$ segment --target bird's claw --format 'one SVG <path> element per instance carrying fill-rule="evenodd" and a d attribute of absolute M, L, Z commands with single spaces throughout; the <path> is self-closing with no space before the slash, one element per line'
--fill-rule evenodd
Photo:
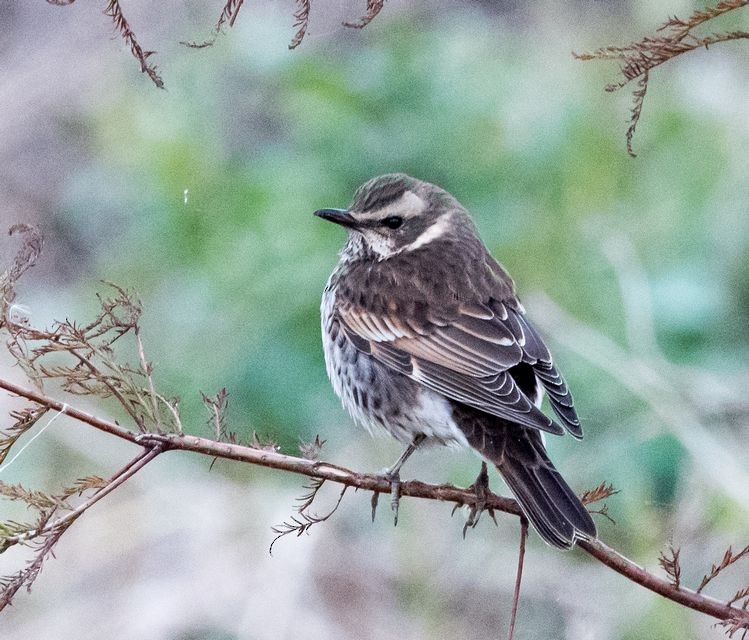
<path fill-rule="evenodd" d="M 391 508 L 394 514 L 394 526 L 397 526 L 398 522 L 399 507 L 401 492 L 401 483 L 399 471 L 394 472 L 389 469 L 384 469 L 379 475 L 389 482 L 391 490 Z M 371 500 L 372 516 L 372 522 L 375 518 L 379 499 L 379 492 L 374 492 Z"/>
<path fill-rule="evenodd" d="M 400 476 L 399 473 L 391 474 L 393 473 L 388 473 L 385 477 L 389 480 L 391 487 L 391 509 L 394 515 L 394 526 L 397 526 L 398 520 L 401 486 Z"/>
<path fill-rule="evenodd" d="M 468 517 L 463 528 L 463 537 L 465 538 L 467 530 L 476 526 L 480 519 L 481 514 L 485 511 L 489 514 L 496 525 L 498 525 L 493 508 L 486 506 L 488 497 L 490 493 L 488 473 L 486 462 L 482 462 L 480 473 L 472 485 L 468 488 L 474 491 L 476 497 L 474 502 L 470 507 Z"/>

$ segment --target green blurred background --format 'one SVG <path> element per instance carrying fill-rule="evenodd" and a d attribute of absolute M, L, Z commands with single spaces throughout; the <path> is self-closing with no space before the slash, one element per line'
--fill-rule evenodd
<path fill-rule="evenodd" d="M 345 236 L 310 215 L 316 208 L 346 206 L 356 186 L 379 173 L 402 171 L 447 188 L 471 211 L 488 246 L 513 275 L 531 316 L 546 334 L 575 394 L 587 435 L 582 443 L 552 438 L 551 453 L 570 483 L 580 491 L 607 480 L 622 492 L 607 501 L 616 525 L 599 519 L 601 537 L 655 572 L 658 553 L 670 542 L 681 547 L 685 582 L 694 586 L 727 546 L 749 543 L 747 447 L 749 318 L 749 48 L 733 43 L 692 54 L 653 72 L 632 160 L 623 143 L 631 95 L 602 92 L 616 74 L 615 63 L 576 62 L 570 53 L 640 38 L 672 14 L 687 15 L 699 2 L 390 2 L 375 21 L 361 33 L 338 26 L 362 12 L 364 3 L 313 3 L 313 21 L 303 45 L 289 53 L 293 3 L 252 2 L 243 8 L 235 27 L 208 49 L 188 50 L 178 40 L 204 38 L 221 7 L 175 1 L 123 5 L 144 48 L 153 49 L 168 90 L 153 88 L 95 6 L 0 3 L 0 112 L 0 223 L 37 223 L 47 236 L 44 258 L 19 284 L 19 298 L 40 325 L 62 317 L 85 319 L 95 313 L 99 279 L 135 288 L 144 302 L 143 334 L 161 391 L 182 397 L 183 420 L 192 433 L 207 434 L 199 391 L 230 390 L 229 427 L 244 438 L 256 431 L 294 455 L 301 440 L 326 439 L 324 458 L 361 470 L 378 470 L 398 457 L 397 443 L 372 439 L 352 425 L 327 384 L 319 338 L 319 297 Z M 518 526 L 505 516 L 496 529 L 487 517 L 462 541 L 462 520 L 445 505 L 403 500 L 400 525 L 393 530 L 386 508 L 370 526 L 368 495 L 350 493 L 336 516 L 301 539 L 284 539 L 269 558 L 270 526 L 288 518 L 302 481 L 285 474 L 169 454 L 93 510 L 67 534 L 29 596 L 21 593 L 0 622 L 3 638 L 162 638 L 167 639 L 496 637 L 505 634 L 513 586 Z M 516 638 L 720 638 L 710 620 L 659 599 L 578 553 L 557 554 L 531 538 Z M 49 490 L 80 475 L 111 473 L 133 450 L 61 419 L 2 478 Z M 406 468 L 405 477 L 470 484 L 479 467 L 472 453 L 434 450 L 420 455 Z M 740 566 L 713 587 L 715 596 L 728 597 L 747 580 Z M 8 552 L 0 560 L 4 574 L 19 567 L 24 556 Z M 0 356 L 0 373 L 23 381 L 6 356 Z M 91 410 L 121 418 L 114 406 L 93 404 Z M 741 11 L 722 25 L 747 28 Z M 3 262 L 13 253 L 13 241 L 1 240 Z"/>

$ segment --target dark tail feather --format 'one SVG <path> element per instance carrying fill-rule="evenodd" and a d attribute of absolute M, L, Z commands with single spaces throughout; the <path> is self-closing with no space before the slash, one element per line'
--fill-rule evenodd
<path fill-rule="evenodd" d="M 570 549 L 578 539 L 596 538 L 596 528 L 591 517 L 579 499 L 554 467 L 547 454 L 539 431 L 506 421 L 458 403 L 453 403 L 453 416 L 470 444 L 487 460 L 494 464 L 515 496 L 530 522 L 548 544 L 563 549 Z"/>
<path fill-rule="evenodd" d="M 596 538 L 596 527 L 590 515 L 584 506 L 549 460 L 538 433 L 523 429 L 517 437 L 507 437 L 501 455 L 496 459 L 492 459 L 503 478 L 516 497 L 525 514 L 543 539 L 552 546 L 563 549 L 571 549 L 577 539 Z"/>

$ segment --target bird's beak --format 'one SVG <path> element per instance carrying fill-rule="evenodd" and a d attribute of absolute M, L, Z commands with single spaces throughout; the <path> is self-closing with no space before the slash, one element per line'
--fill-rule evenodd
<path fill-rule="evenodd" d="M 314 212 L 314 215 L 323 219 L 340 225 L 349 228 L 354 228 L 356 225 L 356 221 L 346 209 L 322 209 Z"/>

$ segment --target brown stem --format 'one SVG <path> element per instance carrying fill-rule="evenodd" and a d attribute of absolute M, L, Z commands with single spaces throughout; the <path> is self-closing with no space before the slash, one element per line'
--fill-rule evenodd
<path fill-rule="evenodd" d="M 120 426 L 18 385 L 0 378 L 0 387 L 12 393 L 59 411 L 65 408 L 66 415 L 113 435 L 158 451 L 177 450 L 190 451 L 208 456 L 235 460 L 327 480 L 356 488 L 390 494 L 392 484 L 382 476 L 355 472 L 333 464 L 285 455 L 273 451 L 216 441 L 189 435 L 163 434 L 136 434 Z M 649 572 L 596 538 L 589 541 L 578 541 L 577 545 L 597 560 L 639 585 L 679 604 L 722 620 L 734 620 L 749 625 L 749 612 L 682 586 L 676 588 L 670 582 Z M 435 485 L 414 480 L 403 482 L 400 487 L 400 495 L 456 503 L 460 505 L 475 504 L 476 492 L 449 485 Z M 517 501 L 488 492 L 485 507 L 518 516 L 522 515 Z"/>
<path fill-rule="evenodd" d="M 516 623 L 516 619 L 519 602 L 520 592 L 524 562 L 529 523 L 526 517 L 521 515 L 520 520 L 521 531 L 520 532 L 520 542 L 516 575 L 511 614 L 509 627 L 508 640 L 513 640 Z"/>
<path fill-rule="evenodd" d="M 49 522 L 40 528 L 4 538 L 3 543 L 5 548 L 52 532 L 57 529 L 68 526 L 93 505 L 126 481 L 161 453 L 163 449 L 159 446 L 144 449 L 138 456 L 129 462 L 111 478 L 107 484 L 97 491 L 87 500 L 65 515 L 53 521 Z"/>
<path fill-rule="evenodd" d="M 732 607 L 714 598 L 702 594 L 683 586 L 677 588 L 669 582 L 649 572 L 606 545 L 598 539 L 589 541 L 578 541 L 578 546 L 607 566 L 636 583 L 662 596 L 689 608 L 723 620 L 730 619 L 735 619 L 749 623 L 749 611 Z"/>
<path fill-rule="evenodd" d="M 98 429 L 137 444 L 137 434 L 113 422 L 108 421 L 71 406 L 66 403 L 56 400 L 36 391 L 22 387 L 10 381 L 0 378 L 0 387 L 13 394 L 33 401 L 39 404 L 61 412 L 68 416 L 85 423 Z"/>

